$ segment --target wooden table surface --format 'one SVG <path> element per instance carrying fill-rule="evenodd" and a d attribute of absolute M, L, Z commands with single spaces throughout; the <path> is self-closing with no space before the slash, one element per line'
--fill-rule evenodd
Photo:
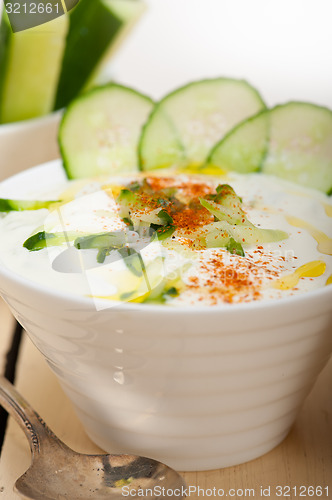
<path fill-rule="evenodd" d="M 332 498 L 332 358 L 319 377 L 315 386 L 305 403 L 288 437 L 276 448 L 262 457 L 238 466 L 204 472 L 183 473 L 187 485 L 191 487 L 189 498 L 207 497 L 211 493 L 214 498 L 221 497 L 222 489 L 227 497 L 238 498 L 250 497 L 261 498 L 326 498 Z M 54 375 L 39 352 L 24 332 L 16 365 L 15 384 L 19 390 L 45 420 L 56 434 L 68 445 L 79 452 L 93 453 L 101 451 L 86 435 L 74 412 L 71 404 L 60 387 Z M 13 419 L 9 417 L 0 459 L 0 499 L 12 500 L 21 498 L 12 491 L 15 481 L 30 465 L 30 453 L 28 443 L 22 431 Z M 5 304 L 0 301 L 0 369 L 4 372 L 6 355 L 10 346 L 14 323 L 13 319 Z M 308 487 L 322 487 L 322 496 L 319 489 L 312 496 L 312 489 Z"/>

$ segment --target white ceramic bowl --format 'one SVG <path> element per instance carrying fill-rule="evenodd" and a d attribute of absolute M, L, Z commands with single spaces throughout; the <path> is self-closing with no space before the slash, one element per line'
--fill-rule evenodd
<path fill-rule="evenodd" d="M 58 128 L 62 113 L 62 111 L 58 111 L 42 117 L 18 122 L 6 124 L 0 124 L 0 181 L 23 170 L 59 157 L 59 150 L 57 140 Z"/>
<path fill-rule="evenodd" d="M 196 308 L 191 306 L 180 308 L 128 303 L 97 311 L 92 300 L 53 291 L 50 284 L 44 287 L 24 279 L 7 269 L 0 263 L 0 293 L 58 377 L 63 388 L 71 400 L 88 434 L 99 446 L 110 452 L 127 452 L 149 456 L 162 461 L 179 470 L 200 470 L 224 467 L 244 462 L 264 454 L 280 443 L 287 434 L 305 398 L 328 359 L 332 349 L 332 287 L 326 287 L 306 294 L 272 302 Z M 60 164 L 52 163 L 15 176 L 0 185 L 0 192 L 22 192 L 22 185 L 30 189 L 38 174 L 41 183 L 48 183 L 61 174 Z"/>

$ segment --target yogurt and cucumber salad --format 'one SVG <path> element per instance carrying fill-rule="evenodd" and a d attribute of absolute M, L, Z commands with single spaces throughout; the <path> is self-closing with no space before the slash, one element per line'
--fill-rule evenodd
<path fill-rule="evenodd" d="M 91 297 L 104 303 L 134 302 L 175 306 L 230 306 L 234 304 L 276 300 L 332 285 L 332 111 L 326 108 L 303 102 L 291 102 L 268 109 L 258 91 L 245 81 L 225 77 L 193 82 L 172 92 L 156 103 L 133 89 L 113 83 L 94 89 L 73 100 L 65 111 L 59 130 L 59 142 L 63 162 L 38 168 L 48 178 L 42 189 L 34 183 L 25 187 L 25 196 L 6 196 L 5 189 L 0 186 L 0 259 L 3 265 L 26 279 L 61 292 Z"/>

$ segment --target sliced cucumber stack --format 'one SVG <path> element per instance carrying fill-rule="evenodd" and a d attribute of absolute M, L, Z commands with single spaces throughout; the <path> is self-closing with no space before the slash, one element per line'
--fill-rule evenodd
<path fill-rule="evenodd" d="M 65 45 L 65 41 L 68 28 L 68 18 L 65 14 L 47 23 L 47 29 L 42 25 L 19 32 L 13 33 L 6 13 L 4 8 L 0 29 L 0 123 L 14 122 L 37 117 L 51 112 L 54 106 L 55 96 Z"/>
<path fill-rule="evenodd" d="M 332 111 L 327 108 L 304 102 L 290 102 L 267 110 L 257 91 L 244 81 L 222 78 L 194 82 L 173 92 L 154 105 L 151 99 L 131 89 L 115 84 L 103 86 L 86 93 L 72 102 L 65 113 L 60 127 L 59 141 L 68 178 L 90 177 L 142 170 L 146 171 L 174 166 L 178 168 L 187 168 L 200 173 L 219 172 L 230 170 L 242 173 L 261 172 L 280 177 L 293 182 L 332 194 Z"/>
<path fill-rule="evenodd" d="M 116 84 L 110 84 L 94 89 L 82 95 L 71 103 L 64 114 L 59 131 L 59 142 L 65 169 L 69 178 L 81 178 L 137 171 L 137 146 L 142 127 L 153 107 L 153 103 L 151 99 L 129 88 Z"/>
<path fill-rule="evenodd" d="M 320 190 L 332 195 L 332 111 L 327 108 L 304 102 L 291 102 L 286 104 L 277 106 L 270 111 L 270 134 L 269 149 L 262 168 L 264 173 L 271 174 L 302 185 Z"/>
<path fill-rule="evenodd" d="M 8 17 L 4 8 L 0 28 L 0 123 L 15 122 L 41 116 L 65 106 L 82 91 L 95 85 L 106 62 L 119 46 L 145 9 L 144 3 L 139 0 L 80 0 L 70 12 L 39 26 L 13 33 Z M 21 8 L 19 3 L 13 3 L 13 8 Z"/>
<path fill-rule="evenodd" d="M 193 82 L 169 94 L 158 103 L 145 126 L 141 138 L 139 148 L 139 160 L 142 171 L 174 165 L 179 166 L 194 166 L 204 163 L 211 148 L 217 142 L 239 122 L 265 108 L 265 104 L 257 91 L 245 81 L 225 78 L 212 79 Z"/>

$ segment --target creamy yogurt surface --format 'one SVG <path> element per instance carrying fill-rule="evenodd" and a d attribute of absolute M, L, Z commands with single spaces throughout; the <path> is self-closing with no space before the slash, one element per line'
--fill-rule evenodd
<path fill-rule="evenodd" d="M 223 305 L 272 300 L 299 294 L 332 284 L 332 199 L 317 191 L 301 187 L 274 177 L 262 174 L 243 174 L 229 173 L 224 176 L 200 175 L 163 170 L 155 173 L 79 181 L 68 181 L 60 177 L 55 184 L 51 178 L 39 188 L 28 183 L 15 194 L 15 188 L 11 188 L 10 197 L 38 200 L 63 200 L 45 209 L 4 212 L 0 217 L 0 262 L 8 269 L 29 280 L 51 289 L 108 301 L 125 301 L 155 303 L 178 306 L 185 305 Z M 234 213 L 243 218 L 235 224 L 227 210 L 223 220 L 218 219 L 213 211 L 218 186 L 231 186 L 241 203 L 241 209 L 234 207 Z M 45 247 L 38 250 L 24 247 L 24 242 L 35 234 L 54 236 L 44 239 Z M 123 205 L 120 201 L 128 192 L 139 198 L 139 203 Z M 230 246 L 220 246 L 220 236 L 237 241 L 237 250 Z M 256 229 L 272 231 L 268 236 Z M 199 200 L 207 200 L 208 209 Z M 113 233 L 110 241 L 105 234 Z M 4 188 L 0 192 L 0 196 L 5 197 Z M 90 239 L 97 234 L 103 237 Z"/>

